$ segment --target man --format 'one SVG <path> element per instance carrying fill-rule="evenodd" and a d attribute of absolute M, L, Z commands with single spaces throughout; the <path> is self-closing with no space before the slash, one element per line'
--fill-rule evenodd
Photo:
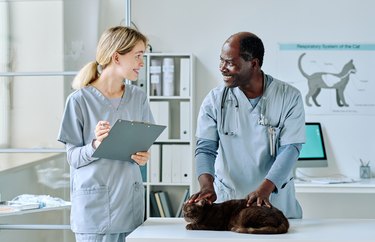
<path fill-rule="evenodd" d="M 220 202 L 231 199 L 246 198 L 250 207 L 254 202 L 258 206 L 274 206 L 282 210 L 288 218 L 302 218 L 302 210 L 296 198 L 292 172 L 295 163 L 298 158 L 301 147 L 305 140 L 305 118 L 303 104 L 300 92 L 295 88 L 283 82 L 263 73 L 261 68 L 263 63 L 264 47 L 260 38 L 250 32 L 242 32 L 232 35 L 224 44 L 221 51 L 219 68 L 223 76 L 224 85 L 214 88 L 206 97 L 201 106 L 198 118 L 196 158 L 196 170 L 201 190 L 190 198 L 189 202 L 196 202 L 202 199 Z"/>

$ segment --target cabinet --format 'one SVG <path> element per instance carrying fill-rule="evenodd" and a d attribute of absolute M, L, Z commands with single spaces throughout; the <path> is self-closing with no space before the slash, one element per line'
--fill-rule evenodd
<path fill-rule="evenodd" d="M 145 196 L 146 202 L 146 217 L 150 217 L 159 216 L 158 207 L 158 196 L 155 197 L 155 193 L 162 192 L 167 195 L 167 201 L 170 201 L 169 211 L 165 211 L 161 216 L 172 217 L 178 216 L 179 209 L 182 201 L 188 196 L 187 192 L 190 192 L 192 187 L 194 150 L 194 116 L 193 112 L 194 102 L 194 81 L 193 74 L 194 60 L 192 54 L 160 53 L 147 53 L 144 57 L 145 64 L 140 73 L 138 79 L 135 84 L 142 88 L 147 94 L 151 109 L 156 123 L 168 126 L 151 148 L 151 157 L 146 167 L 141 168 L 146 192 Z"/>

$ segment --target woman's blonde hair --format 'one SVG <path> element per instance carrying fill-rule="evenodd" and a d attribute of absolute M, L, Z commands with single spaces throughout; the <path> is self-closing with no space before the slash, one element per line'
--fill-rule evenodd
<path fill-rule="evenodd" d="M 128 27 L 122 26 L 117 26 L 108 29 L 102 34 L 98 43 L 96 55 L 96 61 L 90 62 L 83 67 L 79 72 L 74 79 L 71 86 L 75 89 L 79 89 L 90 84 L 98 78 L 102 69 L 104 69 L 111 61 L 112 56 L 116 51 L 121 55 L 125 54 L 129 52 L 142 40 L 146 47 L 148 40 L 143 34 L 136 30 Z"/>

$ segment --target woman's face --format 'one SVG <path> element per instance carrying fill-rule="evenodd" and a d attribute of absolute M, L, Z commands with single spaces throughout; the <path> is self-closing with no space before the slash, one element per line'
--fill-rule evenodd
<path fill-rule="evenodd" d="M 125 79 L 133 81 L 137 80 L 140 68 L 142 68 L 144 65 L 143 57 L 145 52 L 145 44 L 141 41 L 136 44 L 136 45 L 133 49 L 133 50 L 125 54 L 121 55 L 119 55 L 119 63 L 121 70 L 120 70 L 124 78 Z"/>

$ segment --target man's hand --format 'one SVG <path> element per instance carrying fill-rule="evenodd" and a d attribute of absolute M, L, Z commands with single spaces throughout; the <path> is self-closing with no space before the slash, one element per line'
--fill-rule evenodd
<path fill-rule="evenodd" d="M 252 205 L 254 203 L 256 203 L 257 206 L 262 206 L 264 205 L 268 207 L 272 207 L 271 203 L 269 201 L 269 197 L 272 192 L 275 188 L 275 185 L 270 181 L 266 179 L 263 182 L 258 188 L 257 190 L 248 194 L 246 198 L 247 200 L 247 205 L 248 207 Z"/>
<path fill-rule="evenodd" d="M 214 202 L 217 198 L 214 188 L 213 183 L 214 179 L 211 175 L 207 174 L 202 174 L 203 175 L 200 175 L 198 181 L 199 179 L 200 186 L 201 188 L 199 192 L 194 194 L 189 198 L 188 203 L 195 203 L 203 199 L 205 199 L 210 203 Z"/>

